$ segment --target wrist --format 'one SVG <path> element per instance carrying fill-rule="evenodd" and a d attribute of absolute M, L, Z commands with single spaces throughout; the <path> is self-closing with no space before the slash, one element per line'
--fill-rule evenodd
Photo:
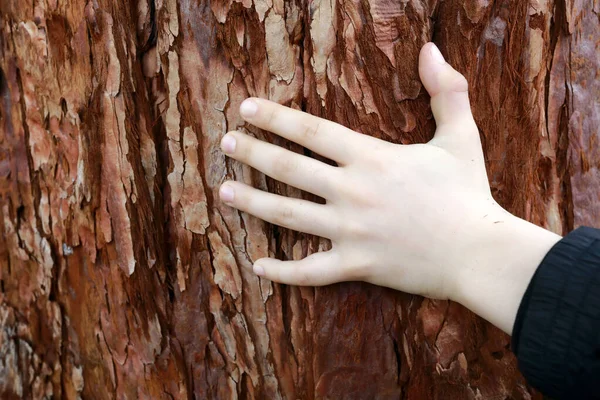
<path fill-rule="evenodd" d="M 499 207 L 476 223 L 475 228 L 470 230 L 466 246 L 462 251 L 464 256 L 457 274 L 453 299 L 492 323 L 507 333 L 511 334 L 515 318 L 522 298 L 533 275 L 546 254 L 562 237 L 512 215 Z"/>

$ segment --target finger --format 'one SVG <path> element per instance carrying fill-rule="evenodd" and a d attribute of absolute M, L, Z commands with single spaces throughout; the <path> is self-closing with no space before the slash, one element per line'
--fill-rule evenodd
<path fill-rule="evenodd" d="M 225 153 L 237 160 L 249 165 L 275 179 L 295 187 L 315 194 L 324 198 L 330 198 L 334 194 L 333 183 L 336 179 L 338 169 L 314 159 L 306 157 L 280 147 L 251 137 L 240 132 L 233 131 L 224 136 L 221 142 L 221 147 Z"/>
<path fill-rule="evenodd" d="M 267 130 L 310 149 L 323 156 L 343 165 L 348 163 L 358 154 L 364 151 L 364 147 L 370 137 L 362 135 L 337 123 L 302 112 L 264 99 L 252 98 L 244 100 L 240 107 L 240 113 L 246 121 L 262 129 Z"/>
<path fill-rule="evenodd" d="M 335 237 L 335 220 L 327 206 L 304 200 L 275 195 L 235 181 L 224 182 L 219 191 L 221 200 L 233 207 L 253 215 L 270 223 L 291 229 L 331 239 Z"/>
<path fill-rule="evenodd" d="M 454 140 L 463 139 L 480 142 L 476 126 L 472 115 L 468 93 L 468 83 L 464 76 L 457 71 L 445 61 L 439 49 L 432 43 L 428 43 L 421 50 L 419 62 L 419 71 L 422 82 L 431 97 L 431 107 L 438 129 L 436 134 L 444 135 L 448 134 L 455 135 Z"/>
<path fill-rule="evenodd" d="M 343 281 L 348 279 L 344 275 L 344 270 L 340 264 L 340 258 L 338 254 L 335 250 L 329 250 L 331 251 L 315 253 L 301 260 L 295 261 L 284 261 L 268 258 L 257 260 L 254 265 L 253 269 L 256 274 L 272 281 L 286 284 L 302 286 L 321 286 Z"/>

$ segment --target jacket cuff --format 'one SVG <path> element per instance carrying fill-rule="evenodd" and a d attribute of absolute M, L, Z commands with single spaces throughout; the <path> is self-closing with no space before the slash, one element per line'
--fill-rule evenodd
<path fill-rule="evenodd" d="M 581 227 L 566 236 L 553 247 L 545 257 L 532 278 L 519 307 L 513 330 L 513 352 L 517 355 L 519 367 L 529 384 L 540 390 L 546 395 L 555 398 L 595 398 L 600 395 L 600 388 L 592 388 L 592 380 L 596 386 L 600 377 L 600 230 L 585 227 Z"/>

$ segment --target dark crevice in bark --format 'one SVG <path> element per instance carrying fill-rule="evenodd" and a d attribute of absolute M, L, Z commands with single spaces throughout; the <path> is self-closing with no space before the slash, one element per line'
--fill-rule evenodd
<path fill-rule="evenodd" d="M 28 172 L 32 188 L 39 186 L 34 184 L 35 180 L 35 176 L 33 172 L 33 168 L 34 164 L 30 147 L 30 133 L 29 126 L 27 122 L 27 109 L 25 101 L 25 94 L 21 75 L 21 71 L 18 66 L 16 69 L 16 77 L 19 93 L 19 101 L 24 133 L 24 143 L 23 143 L 28 163 Z M 34 196 L 34 205 L 39 205 L 39 192 L 38 196 Z M 37 210 L 33 209 L 31 213 L 35 216 Z M 12 44 L 16 47 L 16 44 Z"/>
<path fill-rule="evenodd" d="M 308 92 L 305 85 L 310 84 L 310 80 L 307 80 L 307 73 L 311 73 L 312 77 L 312 70 L 306 66 L 310 63 L 309 59 L 312 52 L 312 42 L 309 34 L 305 33 L 300 41 L 300 53 L 299 57 L 303 72 L 303 81 L 302 85 L 303 89 L 303 95 L 300 100 L 300 105 L 301 111 L 310 112 L 309 108 L 309 96 L 305 95 Z M 301 2 L 302 21 L 303 31 L 306 32 L 310 32 L 310 24 L 312 17 L 310 14 L 310 4 L 305 1 Z"/>
<path fill-rule="evenodd" d="M 392 339 L 393 343 L 393 346 L 396 359 L 397 369 L 397 381 L 400 386 L 401 382 L 400 377 L 401 376 L 402 366 L 402 358 L 401 353 L 399 349 L 399 345 L 398 341 L 394 338 Z"/>
<path fill-rule="evenodd" d="M 3 138 L 2 145 L 7 147 L 12 145 L 14 134 L 12 123 L 10 92 L 6 75 L 4 69 L 0 68 L 0 121 L 2 129 Z M 4 260 L 9 277 L 12 274 L 11 259 L 7 243 L 7 239 L 4 233 L 4 229 L 0 229 L 3 234 L 0 237 L 0 260 Z M 8 204 L 7 210 L 12 209 L 10 198 L 0 191 L 0 200 Z M 15 174 L 11 167 L 16 164 L 13 161 L 7 172 L 8 176 L 0 176 L 0 180 L 9 178 Z M 0 207 L 0 220 L 4 221 L 5 217 L 3 207 Z M 5 292 L 4 283 L 4 279 L 2 279 L 2 292 Z M 5 41 L 0 34 L 0 46 Z M 0 161 L 3 161 L 1 157 Z"/>
<path fill-rule="evenodd" d="M 0 98 L 5 101 L 9 100 L 8 95 L 9 95 L 9 91 L 8 84 L 4 70 L 0 67 Z M 3 107 L 0 111 L 4 111 Z M 1 113 L 0 116 L 4 117 Z M 4 106 L 7 104 L 3 104 Z"/>
<path fill-rule="evenodd" d="M 565 0 L 559 0 L 555 3 L 554 12 L 550 24 L 550 40 L 549 51 L 550 57 L 549 74 L 547 74 L 545 85 L 545 108 L 547 125 L 551 118 L 558 119 L 557 130 L 556 165 L 556 171 L 560 184 L 560 205 L 563 235 L 571 231 L 574 227 L 574 221 L 572 195 L 568 161 L 569 141 L 569 109 L 568 105 L 571 97 L 568 81 L 569 77 L 568 66 L 565 66 L 564 84 L 565 92 L 565 98 L 558 115 L 552 116 L 548 114 L 549 110 L 548 106 L 550 102 L 550 83 L 551 73 L 554 67 L 554 56 L 557 49 L 557 45 L 559 40 L 568 36 L 567 6 Z"/>
<path fill-rule="evenodd" d="M 67 323 L 67 310 L 65 306 L 59 301 L 58 303 L 60 308 L 61 314 L 61 331 L 60 354 L 60 362 L 62 366 L 67 366 L 70 357 L 70 349 L 68 349 L 69 339 L 69 333 Z M 67 393 L 67 387 L 66 380 L 67 382 L 66 372 L 67 374 L 66 368 L 61 368 L 60 385 L 61 390 L 63 394 Z M 71 365 L 71 369 L 75 366 Z M 58 397 L 61 398 L 60 394 Z"/>
<path fill-rule="evenodd" d="M 89 52 L 89 64 L 91 69 L 93 70 L 95 64 L 94 63 L 94 45 L 92 29 L 91 25 L 88 21 L 87 27 L 86 34 L 87 32 L 88 47 L 90 51 Z M 94 74 L 90 74 L 90 87 L 94 88 L 95 85 L 94 80 Z"/>
<path fill-rule="evenodd" d="M 292 291 L 295 290 L 287 285 L 280 285 L 280 298 L 281 304 L 282 320 L 283 334 L 287 342 L 289 352 L 294 354 L 293 350 L 292 337 L 292 322 L 293 312 L 291 309 L 291 298 L 293 295 Z"/>
<path fill-rule="evenodd" d="M 151 117 L 155 124 L 151 127 L 155 147 L 156 157 L 156 168 L 157 174 L 155 178 L 155 186 L 158 190 L 158 196 L 155 189 L 155 200 L 156 204 L 155 209 L 161 217 L 165 208 L 165 203 L 170 195 L 167 194 L 168 186 L 168 171 L 170 163 L 170 159 L 168 147 L 168 139 L 163 121 L 159 116 L 152 112 Z M 174 257 L 172 250 L 173 243 L 170 242 L 168 238 L 170 231 L 169 227 L 170 221 L 170 217 L 168 214 L 163 216 L 162 221 L 161 231 L 165 233 L 164 240 L 159 241 L 158 245 L 163 255 L 163 265 L 165 272 L 165 282 L 168 294 L 169 302 L 172 306 L 175 296 L 174 291 L 176 279 L 176 261 L 171 257 Z M 165 77 L 161 73 L 159 77 L 155 78 L 161 80 Z M 151 102 L 155 104 L 155 99 L 151 98 Z M 157 272 L 161 266 L 157 264 Z M 150 82 L 148 90 L 152 89 Z M 165 316 L 170 320 L 170 316 Z"/>
<path fill-rule="evenodd" d="M 551 72 L 554 66 L 554 56 L 556 51 L 556 47 L 559 39 L 568 28 L 564 26 L 567 24 L 564 0 L 559 0 L 555 3 L 552 17 L 550 21 L 550 33 L 549 31 L 550 42 L 548 47 L 548 51 L 550 62 L 548 68 L 549 72 Z M 550 117 L 548 113 L 549 109 L 548 109 L 550 90 L 550 85 L 551 73 L 546 74 L 545 87 L 545 91 L 544 95 L 545 99 L 545 111 L 547 124 L 548 125 Z"/>
<path fill-rule="evenodd" d="M 252 386 L 252 383 L 249 376 L 245 373 L 241 375 L 240 383 L 239 381 L 238 386 L 240 391 L 239 394 L 239 399 L 241 400 L 245 400 L 252 399 L 252 395 L 248 392 L 248 386 Z"/>
<path fill-rule="evenodd" d="M 150 27 L 150 34 L 147 40 L 138 53 L 140 59 L 151 49 L 156 46 L 158 35 L 157 33 L 158 31 L 156 13 L 156 5 L 155 0 L 149 0 L 148 3 L 150 15 L 149 17 Z"/>

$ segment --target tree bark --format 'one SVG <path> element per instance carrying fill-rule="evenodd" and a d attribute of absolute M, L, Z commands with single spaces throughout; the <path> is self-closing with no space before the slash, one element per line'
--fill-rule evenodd
<path fill-rule="evenodd" d="M 511 212 L 561 234 L 581 225 L 600 225 L 600 79 L 600 2 L 596 0 L 394 0 L 177 0 L 1 0 L 0 7 L 0 381 L 1 398 L 269 398 L 381 398 L 539 398 L 519 375 L 508 336 L 455 303 L 425 299 L 357 282 L 318 288 L 281 286 L 258 278 L 249 271 L 253 260 L 266 256 L 294 259 L 330 246 L 325 240 L 271 226 L 221 204 L 216 196 L 220 182 L 233 178 L 276 193 L 318 200 L 225 158 L 217 145 L 227 130 L 244 129 L 262 139 L 305 153 L 301 147 L 244 124 L 236 110 L 247 96 L 264 97 L 338 122 L 355 130 L 396 143 L 426 142 L 436 127 L 416 68 L 419 49 L 426 41 L 436 41 L 449 62 L 468 77 L 474 114 L 480 130 L 494 197 Z"/>

